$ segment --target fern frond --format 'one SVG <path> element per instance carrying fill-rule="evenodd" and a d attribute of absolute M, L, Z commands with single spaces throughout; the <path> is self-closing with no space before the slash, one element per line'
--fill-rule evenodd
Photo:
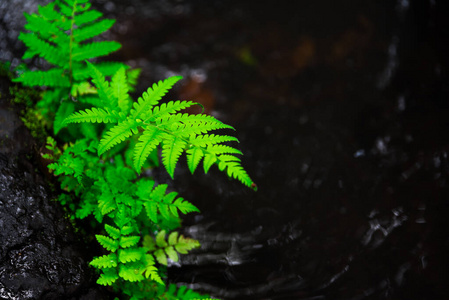
<path fill-rule="evenodd" d="M 115 22 L 115 20 L 109 19 L 104 19 L 100 21 L 95 23 L 94 23 L 81 27 L 74 29 L 72 35 L 73 35 L 73 39 L 78 43 L 101 34 L 103 33 L 112 27 Z M 75 22 L 76 24 L 76 20 L 75 18 Z"/>
<path fill-rule="evenodd" d="M 61 19 L 61 17 L 59 13 L 55 11 L 55 9 L 54 8 L 56 3 L 54 2 L 53 2 L 43 6 L 38 5 L 38 11 L 39 13 L 44 19 L 52 21 Z M 34 28 L 33 29 L 29 29 L 29 30 L 33 30 Z M 37 27 L 36 30 L 38 29 Z"/>
<path fill-rule="evenodd" d="M 210 154 L 206 154 L 204 159 L 203 161 L 203 165 L 204 173 L 207 174 L 210 168 L 213 164 L 217 162 L 217 158 L 216 155 Z"/>
<path fill-rule="evenodd" d="M 144 207 L 145 207 L 148 218 L 156 224 L 158 221 L 158 211 L 159 211 L 163 219 L 170 220 L 174 217 L 178 217 L 178 210 L 182 213 L 199 212 L 198 208 L 182 198 L 176 198 L 178 194 L 173 192 L 166 194 L 167 184 L 160 184 L 151 191 L 154 182 L 150 181 L 140 183 L 136 194 L 143 203 Z"/>
<path fill-rule="evenodd" d="M 100 235 L 95 235 L 97 240 L 103 247 L 109 251 L 114 252 L 118 249 L 119 240 L 114 240 L 106 236 Z"/>
<path fill-rule="evenodd" d="M 157 271 L 159 270 L 153 265 L 155 264 L 153 256 L 149 254 L 147 254 L 144 256 L 145 268 L 144 274 L 145 278 L 149 278 L 154 281 L 162 285 L 165 285 Z"/>
<path fill-rule="evenodd" d="M 68 126 L 60 140 L 70 141 L 74 137 L 85 136 L 73 144 L 66 144 L 62 153 L 54 140 L 49 140 L 49 147 L 53 154 L 46 156 L 55 160 L 49 167 L 60 179 L 61 186 L 67 193 L 58 198 L 80 219 L 92 214 L 99 223 L 105 222 L 103 234 L 94 235 L 99 244 L 110 253 L 93 259 L 89 264 L 102 272 L 97 282 L 103 285 L 113 285 L 113 291 L 120 289 L 132 299 L 156 298 L 185 299 L 201 298 L 197 293 L 171 285 L 166 292 L 155 262 L 165 265 L 170 261 L 178 262 L 179 256 L 199 246 L 199 242 L 185 237 L 176 232 L 165 233 L 181 223 L 179 213 L 199 212 L 198 208 L 173 192 L 167 192 L 168 185 L 160 184 L 155 187 L 154 181 L 139 177 L 135 171 L 140 172 L 149 157 L 159 165 L 157 147 L 161 145 L 161 161 L 172 179 L 180 156 L 186 151 L 188 169 L 193 173 L 202 160 L 205 173 L 214 163 L 229 176 L 237 179 L 250 187 L 254 185 L 237 157 L 242 152 L 224 143 L 239 141 L 235 138 L 227 135 L 210 134 L 213 130 L 234 128 L 210 116 L 201 114 L 189 115 L 181 111 L 198 103 L 191 101 L 172 101 L 161 104 L 159 100 L 183 77 L 173 76 L 154 84 L 133 103 L 128 93 L 134 89 L 139 70 L 133 70 L 121 63 L 90 63 L 85 60 L 106 55 L 120 48 L 120 44 L 112 41 L 96 42 L 88 41 L 109 29 L 116 21 L 108 19 L 100 20 L 102 13 L 91 9 L 90 0 L 55 0 L 54 3 L 38 8 L 39 14 L 25 15 L 28 23 L 25 27 L 31 33 L 22 33 L 19 37 L 27 47 L 24 58 L 42 57 L 55 68 L 49 71 L 25 72 L 17 81 L 29 85 L 44 85 L 50 87 L 43 100 L 37 104 L 43 115 L 54 117 L 55 134 L 64 126 L 73 123 L 82 123 Z M 130 151 L 122 142 L 134 135 L 129 141 Z M 116 147 L 106 155 L 102 154 L 121 143 L 123 147 Z M 102 127 L 93 123 L 105 123 Z"/>
<path fill-rule="evenodd" d="M 191 101 L 173 101 L 156 106 L 161 98 L 181 77 L 177 76 L 166 79 L 155 84 L 144 93 L 133 106 L 126 118 L 124 112 L 115 119 L 107 115 L 117 116 L 113 109 L 120 106 L 118 99 L 125 101 L 120 110 L 128 111 L 128 85 L 125 83 L 126 79 L 125 70 L 121 69 L 114 75 L 110 86 L 101 73 L 97 68 L 88 62 L 89 67 L 93 72 L 94 82 L 98 89 L 100 98 L 111 111 L 85 111 L 72 115 L 66 122 L 75 122 L 75 118 L 80 121 L 93 122 L 119 122 L 115 126 L 108 130 L 100 141 L 97 154 L 102 154 L 132 135 L 137 134 L 140 127 L 144 132 L 139 136 L 133 152 L 133 168 L 139 172 L 150 154 L 158 145 L 162 143 L 162 162 L 169 175 L 173 178 L 177 163 L 182 153 L 186 151 L 189 170 L 193 173 L 203 158 L 204 173 L 207 173 L 211 166 L 216 163 L 221 163 L 221 170 L 227 169 L 228 176 L 238 179 L 247 186 L 254 187 L 253 183 L 241 165 L 239 159 L 226 159 L 225 156 L 243 154 L 239 150 L 222 143 L 229 142 L 238 142 L 237 138 L 226 135 L 209 134 L 210 131 L 221 129 L 234 129 L 233 127 L 222 122 L 211 116 L 202 114 L 192 115 L 178 112 L 195 104 Z M 147 213 L 154 222 L 157 210 L 164 214 L 166 209 L 153 204 L 146 204 Z M 141 209 L 137 206 L 131 205 L 137 212 Z"/>
<path fill-rule="evenodd" d="M 128 235 L 135 231 L 133 227 L 129 226 L 125 226 L 121 227 L 121 234 L 124 235 Z"/>
<path fill-rule="evenodd" d="M 103 269 L 108 268 L 117 267 L 117 255 L 112 253 L 109 254 L 94 258 L 89 264 L 99 269 Z"/>
<path fill-rule="evenodd" d="M 186 150 L 187 156 L 187 164 L 190 171 L 193 174 L 199 164 L 201 160 L 204 156 L 204 153 L 202 149 L 195 147 L 196 148 Z"/>
<path fill-rule="evenodd" d="M 175 177 L 174 176 L 174 171 L 177 163 L 186 145 L 186 141 L 180 138 L 173 136 L 169 136 L 163 140 L 162 145 L 162 161 L 167 171 L 171 178 Z"/>
<path fill-rule="evenodd" d="M 113 226 L 106 224 L 105 225 L 105 229 L 108 234 L 114 239 L 119 239 L 121 234 L 120 229 L 117 228 Z"/>
<path fill-rule="evenodd" d="M 24 43 L 28 48 L 28 53 L 32 53 L 33 55 L 26 58 L 30 58 L 36 54 L 45 59 L 50 63 L 56 65 L 60 67 L 65 67 L 68 63 L 69 56 L 61 49 L 59 49 L 47 42 L 43 40 L 36 35 L 31 33 L 20 33 L 18 39 L 24 42 Z"/>
<path fill-rule="evenodd" d="M 254 183 L 241 164 L 239 159 L 231 155 L 220 155 L 218 159 L 219 161 L 218 166 L 220 171 L 227 169 L 227 174 L 230 178 L 234 178 L 238 180 L 247 186 L 253 189 L 253 190 L 257 190 L 257 186 Z"/>
<path fill-rule="evenodd" d="M 163 265 L 167 265 L 167 258 L 168 258 L 175 262 L 179 260 L 177 252 L 181 254 L 187 254 L 191 250 L 200 246 L 200 243 L 196 240 L 190 238 L 186 238 L 182 235 L 177 232 L 172 232 L 169 236 L 167 242 L 165 238 L 166 234 L 165 230 L 161 230 L 156 236 L 155 241 L 148 241 L 152 239 L 152 238 L 148 236 L 147 243 L 143 245 L 150 251 L 153 252 L 156 259 L 159 263 Z"/>
<path fill-rule="evenodd" d="M 137 143 L 134 149 L 133 158 L 134 169 L 139 173 L 144 163 L 150 154 L 162 141 L 162 139 L 165 134 L 163 131 L 161 131 L 154 127 L 148 127 L 139 138 Z"/>
<path fill-rule="evenodd" d="M 170 220 L 174 214 L 172 214 L 172 211 L 175 211 L 177 217 L 177 212 L 176 207 L 171 206 L 172 202 L 176 198 L 177 194 L 176 192 L 171 192 L 162 198 L 155 201 L 161 201 L 158 203 L 158 207 L 161 215 L 163 219 Z"/>
<path fill-rule="evenodd" d="M 196 136 L 194 135 L 190 136 L 189 143 L 189 148 L 190 149 L 186 150 L 188 167 L 192 174 L 193 174 L 199 164 L 199 163 L 206 153 L 208 154 L 207 158 L 204 163 L 205 174 L 209 169 L 217 160 L 215 155 L 219 154 L 218 151 L 221 149 L 222 150 L 220 154 L 226 153 L 241 154 L 240 150 L 224 145 L 215 145 L 222 142 L 235 141 L 239 141 L 235 138 L 230 136 L 223 136 L 211 134 L 212 135 L 202 135 Z M 216 151 L 211 151 L 212 148 Z M 238 160 L 240 159 L 234 157 Z"/>
<path fill-rule="evenodd" d="M 181 254 L 186 254 L 192 249 L 200 247 L 200 243 L 196 240 L 195 239 L 187 238 L 182 235 L 181 234 L 175 244 L 173 244 L 177 252 Z"/>
<path fill-rule="evenodd" d="M 70 93 L 72 97 L 77 98 L 75 99 L 80 100 L 79 98 L 82 98 L 82 96 L 88 95 L 97 94 L 97 92 L 95 88 L 89 83 L 85 81 L 81 82 L 79 82 L 73 83 L 70 89 Z M 98 102 L 98 97 L 96 97 L 96 98 Z M 85 103 L 87 102 L 83 102 L 81 103 Z"/>
<path fill-rule="evenodd" d="M 92 9 L 81 13 L 74 16 L 74 20 L 76 25 L 80 26 L 86 24 L 86 23 L 90 23 L 96 20 L 102 16 L 103 15 L 101 12 Z"/>
<path fill-rule="evenodd" d="M 137 68 L 136 69 L 128 70 L 127 73 L 127 81 L 129 88 L 130 92 L 134 92 L 135 91 L 135 87 L 137 84 L 137 79 L 141 72 L 141 69 Z"/>
<path fill-rule="evenodd" d="M 82 175 L 84 171 L 85 161 L 78 157 L 72 157 L 72 155 L 66 151 L 65 151 L 58 160 L 57 163 L 52 163 L 48 165 L 49 170 L 54 170 L 54 175 L 62 175 L 60 174 L 69 175 L 73 175 L 73 177 L 77 178 Z"/>
<path fill-rule="evenodd" d="M 183 213 L 184 214 L 186 214 L 192 212 L 200 212 L 200 210 L 195 206 L 181 197 L 179 198 L 178 198 L 171 204 L 173 205 L 169 205 L 171 212 L 176 216 L 178 216 L 176 209 L 177 209 Z"/>
<path fill-rule="evenodd" d="M 147 252 L 153 252 L 157 249 L 155 239 L 154 237 L 149 235 L 145 235 L 143 241 L 142 246 L 145 248 Z"/>
<path fill-rule="evenodd" d="M 34 14 L 30 15 L 26 13 L 24 13 L 26 19 L 28 23 L 23 27 L 26 29 L 35 32 L 39 34 L 44 38 L 49 40 L 54 41 L 58 38 L 62 38 L 67 41 L 67 35 L 62 32 L 56 24 L 43 16 L 42 17 L 38 15 Z M 41 12 L 42 7 L 39 7 L 39 12 Z M 47 9 L 43 11 L 47 14 Z M 63 41 L 59 40 L 59 44 Z M 58 16 L 57 12 L 55 16 Z"/>
<path fill-rule="evenodd" d="M 182 76 L 174 76 L 166 79 L 157 83 L 154 83 L 152 87 L 148 88 L 146 92 L 143 93 L 141 97 L 138 98 L 137 102 L 135 102 L 131 111 L 131 116 L 136 119 L 139 118 L 143 118 L 144 115 L 149 112 L 152 107 L 158 103 L 161 99 L 172 87 L 175 83 L 182 79 Z"/>
<path fill-rule="evenodd" d="M 129 248 L 127 247 L 135 246 L 140 239 L 140 236 L 122 236 L 120 240 L 120 246 L 123 248 Z"/>
<path fill-rule="evenodd" d="M 85 218 L 92 213 L 95 207 L 95 205 L 89 202 L 85 201 L 84 201 L 76 211 L 76 215 L 75 213 L 76 218 L 83 219 Z"/>
<path fill-rule="evenodd" d="M 120 43 L 113 41 L 102 41 L 98 42 L 93 42 L 88 44 L 80 45 L 72 50 L 72 59 L 75 61 L 83 61 L 91 58 L 103 56 L 107 55 L 117 50 L 121 47 Z"/>
<path fill-rule="evenodd" d="M 41 153 L 41 156 L 45 159 L 51 160 L 53 161 L 57 158 L 62 154 L 56 144 L 56 140 L 53 137 L 49 136 L 48 136 L 46 140 L 46 143 L 45 148 L 49 150 L 51 152 L 49 153 Z"/>
<path fill-rule="evenodd" d="M 207 152 L 215 155 L 228 154 L 238 154 L 243 155 L 243 153 L 239 150 L 229 146 L 225 145 L 219 145 L 213 144 L 215 145 L 209 145 L 207 148 Z"/>
<path fill-rule="evenodd" d="M 99 198 L 98 199 L 98 207 L 102 215 L 106 215 L 113 211 L 117 208 L 117 205 L 115 201 L 114 196 L 110 189 L 108 188 L 103 190 Z"/>
<path fill-rule="evenodd" d="M 165 253 L 167 253 L 167 257 L 174 262 L 177 262 L 179 260 L 178 253 L 176 253 L 175 248 L 172 247 L 174 246 L 170 246 L 166 248 L 165 249 Z"/>
<path fill-rule="evenodd" d="M 121 230 L 122 235 L 125 235 L 124 228 L 130 226 L 132 226 L 128 224 L 131 223 L 132 220 L 127 212 L 126 207 L 122 206 L 121 205 L 118 209 L 117 213 L 115 216 L 114 221 L 115 223 Z M 131 230 L 130 234 L 132 232 Z"/>
<path fill-rule="evenodd" d="M 143 275 L 142 274 L 144 270 L 140 264 L 136 262 L 132 263 L 122 264 L 119 267 L 119 276 L 125 280 L 132 282 L 140 281 L 144 279 Z"/>
<path fill-rule="evenodd" d="M 125 68 L 121 68 L 113 75 L 111 82 L 111 88 L 115 99 L 117 99 L 117 105 L 121 112 L 125 115 L 127 115 L 131 107 L 131 103 L 130 98 L 128 94 L 129 90 L 129 87 L 126 79 L 126 75 Z"/>
<path fill-rule="evenodd" d="M 94 189 L 90 189 L 89 191 L 83 194 L 83 197 L 81 197 L 81 201 L 79 207 L 77 207 L 75 214 L 76 218 L 83 219 L 94 212 L 95 209 L 97 209 L 97 199 L 98 193 Z M 79 183 L 78 185 L 77 184 L 78 188 L 80 187 Z M 80 193 L 75 193 L 78 194 Z"/>
<path fill-rule="evenodd" d="M 62 124 L 65 125 L 69 123 L 79 123 L 83 122 L 100 123 L 118 123 L 119 117 L 117 113 L 115 114 L 103 109 L 92 107 L 94 108 L 83 110 L 85 111 L 79 111 L 72 114 L 65 118 Z"/>
<path fill-rule="evenodd" d="M 226 142 L 239 142 L 239 141 L 236 137 L 224 135 L 209 134 L 205 134 L 203 135 L 191 135 L 189 139 L 189 144 L 193 146 L 203 147 L 207 147 L 209 145 L 218 144 Z"/>
<path fill-rule="evenodd" d="M 22 74 L 18 77 L 12 80 L 15 82 L 21 82 L 25 85 L 30 86 L 36 86 L 59 87 L 70 87 L 70 80 L 64 69 L 56 68 L 46 71 L 32 71 L 26 72 Z"/>
<path fill-rule="evenodd" d="M 190 101 L 181 101 L 177 100 L 179 101 L 171 101 L 167 103 L 164 103 L 158 106 L 154 107 L 152 111 L 146 115 L 146 120 L 145 118 L 144 122 L 154 122 L 160 118 L 161 118 L 168 115 L 195 105 L 197 103 Z"/>
<path fill-rule="evenodd" d="M 152 180 L 147 179 L 149 178 L 141 178 L 140 180 L 136 182 L 137 188 L 137 190 L 136 195 L 142 199 L 148 199 L 150 196 L 153 190 L 154 184 L 155 182 Z"/>
<path fill-rule="evenodd" d="M 157 261 L 161 264 L 167 266 L 168 262 L 167 257 L 163 249 L 159 249 L 154 252 L 154 255 Z"/>
<path fill-rule="evenodd" d="M 86 62 L 91 72 L 93 82 L 97 88 L 98 93 L 99 97 L 105 108 L 109 108 L 110 110 L 114 110 L 117 106 L 117 100 L 114 96 L 113 92 L 109 84 L 105 79 L 104 75 L 92 64 L 88 62 Z"/>
<path fill-rule="evenodd" d="M 68 1 L 59 1 L 58 5 L 61 12 L 65 16 L 70 18 L 72 15 L 76 7 L 76 3 Z M 65 2 L 67 3 L 64 3 Z"/>
<path fill-rule="evenodd" d="M 148 217 L 152 222 L 157 223 L 158 217 L 157 219 L 158 205 L 156 202 L 145 202 L 144 204 L 146 213 Z"/>
<path fill-rule="evenodd" d="M 116 195 L 116 198 L 118 192 L 129 194 L 133 190 L 131 182 L 133 180 L 136 178 L 135 172 L 131 169 L 124 166 L 118 166 L 118 157 L 113 158 L 115 159 L 117 166 L 114 168 L 110 168 L 105 172 L 105 176 L 109 185 L 112 189 Z"/>
<path fill-rule="evenodd" d="M 129 248 L 127 249 L 123 249 L 119 251 L 119 255 L 118 255 L 120 263 L 125 263 L 139 261 L 144 253 L 143 249 L 141 248 Z"/>
<path fill-rule="evenodd" d="M 233 127 L 229 125 L 223 123 L 215 118 L 211 116 L 202 114 L 192 115 L 179 113 L 174 115 L 166 115 L 162 118 L 156 119 L 156 126 L 161 127 L 165 129 L 170 130 L 173 134 L 187 138 L 193 135 L 203 134 L 213 130 L 224 129 L 233 129 Z"/>
<path fill-rule="evenodd" d="M 95 206 L 93 211 L 93 215 L 98 223 L 102 223 L 104 218 L 104 216 L 101 212 L 99 207 L 97 206 Z"/>
<path fill-rule="evenodd" d="M 155 238 L 156 246 L 160 248 L 164 248 L 168 246 L 168 244 L 165 239 L 166 233 L 166 231 L 165 230 L 161 230 L 156 236 Z"/>
<path fill-rule="evenodd" d="M 132 135 L 132 130 L 136 130 L 141 123 L 139 120 L 127 119 L 119 123 L 115 126 L 105 133 L 104 137 L 100 141 L 98 148 L 98 154 L 100 155 L 110 149 L 117 144 L 121 143 L 123 141 L 127 138 Z"/>
<path fill-rule="evenodd" d="M 111 285 L 118 279 L 119 279 L 119 275 L 117 273 L 116 268 L 105 268 L 107 269 L 102 269 L 102 273 L 97 281 L 98 284 L 106 286 Z"/>
<path fill-rule="evenodd" d="M 211 299 L 209 295 L 201 295 L 193 290 L 189 289 L 185 286 L 180 286 L 178 290 L 176 284 L 171 284 L 168 289 L 166 293 L 169 295 L 173 295 L 174 298 L 178 300 L 199 300 L 203 299 L 206 300 Z"/>

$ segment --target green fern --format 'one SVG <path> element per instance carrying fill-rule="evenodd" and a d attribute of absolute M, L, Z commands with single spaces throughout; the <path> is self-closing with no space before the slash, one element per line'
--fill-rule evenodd
<path fill-rule="evenodd" d="M 186 153 L 189 170 L 193 173 L 202 159 L 204 172 L 207 173 L 213 164 L 217 164 L 220 170 L 226 171 L 228 176 L 237 179 L 247 186 L 256 189 L 255 185 L 241 165 L 240 160 L 235 154 L 241 155 L 241 151 L 222 143 L 234 141 L 239 141 L 234 137 L 225 135 L 209 134 L 210 131 L 221 129 L 234 129 L 215 118 L 204 114 L 189 115 L 189 114 L 179 112 L 196 104 L 191 101 L 172 101 L 167 103 L 159 104 L 160 100 L 181 77 L 175 76 L 159 82 L 151 87 L 134 103 L 129 111 L 129 98 L 126 88 L 124 71 L 120 70 L 116 73 L 110 83 L 106 81 L 104 76 L 93 64 L 88 64 L 94 74 L 93 81 L 97 87 L 103 108 L 86 109 L 73 113 L 64 120 L 63 124 L 88 122 L 89 123 L 111 123 L 116 124 L 104 133 L 98 145 L 98 154 L 101 155 L 134 135 L 138 135 L 138 141 L 134 147 L 133 160 L 134 169 L 139 172 L 150 154 L 160 144 L 162 148 L 162 162 L 172 179 L 178 161 L 182 153 Z"/>
<path fill-rule="evenodd" d="M 186 201 L 182 198 L 176 198 L 177 193 L 173 192 L 166 194 L 167 185 L 165 184 L 158 185 L 157 187 L 153 188 L 155 182 L 143 179 L 138 182 L 137 186 L 138 186 L 136 195 L 139 197 L 138 201 L 145 207 L 148 218 L 155 223 L 158 223 L 160 218 L 167 220 L 179 217 L 178 210 L 184 214 L 192 212 L 199 212 L 199 210 L 192 204 Z"/>
<path fill-rule="evenodd" d="M 39 6 L 37 14 L 26 15 L 28 33 L 21 33 L 19 38 L 28 48 L 24 55 L 24 60 L 38 56 L 46 60 L 53 67 L 45 71 L 40 70 L 24 72 L 15 80 L 25 85 L 49 87 L 35 107 L 52 122 L 55 135 L 66 127 L 64 134 L 60 133 L 57 140 L 67 142 L 61 145 L 50 136 L 47 140 L 47 151 L 42 157 L 53 161 L 47 167 L 58 177 L 63 191 L 58 199 L 72 212 L 72 218 L 91 218 L 104 225 L 104 231 L 94 236 L 104 250 L 103 254 L 94 258 L 89 264 L 100 272 L 97 283 L 111 287 L 116 291 L 135 299 L 206 299 L 207 297 L 185 288 L 164 284 L 165 275 L 163 270 L 169 261 L 178 262 L 180 254 L 185 254 L 200 246 L 199 241 L 181 236 L 175 229 L 181 225 L 181 214 L 199 212 L 198 208 L 172 191 L 168 191 L 168 184 L 157 184 L 152 180 L 139 174 L 144 169 L 158 165 L 158 147 L 161 154 L 161 161 L 168 173 L 173 178 L 179 158 L 185 153 L 189 170 L 192 174 L 203 161 L 203 171 L 207 174 L 212 165 L 255 190 L 256 186 L 243 168 L 239 156 L 243 153 L 228 144 L 239 141 L 233 136 L 217 134 L 215 130 L 234 129 L 215 118 L 204 114 L 186 114 L 184 110 L 198 104 L 192 101 L 173 101 L 161 103 L 162 99 L 182 76 L 173 76 L 154 84 L 134 102 L 128 93 L 133 92 L 140 70 L 130 70 L 125 64 L 113 62 L 88 62 L 87 60 L 104 56 L 120 48 L 120 43 L 107 41 L 95 42 L 90 40 L 109 29 L 116 21 L 102 18 L 102 14 L 91 8 L 87 0 L 58 0 L 45 6 Z"/>
<path fill-rule="evenodd" d="M 179 289 L 176 285 L 172 284 L 168 287 L 166 294 L 166 298 L 172 298 L 169 296 L 173 296 L 172 300 L 173 299 L 180 300 L 200 300 L 198 299 L 212 300 L 209 295 L 201 295 L 197 293 L 192 290 L 188 289 L 184 286 L 179 287 Z"/>
<path fill-rule="evenodd" d="M 89 264 L 103 271 L 97 282 L 102 285 L 110 285 L 119 280 L 123 280 L 131 282 L 141 281 L 148 278 L 160 284 L 164 284 L 155 265 L 154 260 L 150 254 L 146 254 L 146 248 L 137 246 L 140 239 L 140 235 L 133 235 L 135 232 L 135 226 L 132 226 L 133 220 L 126 217 L 126 211 L 121 209 L 117 216 L 114 220 L 117 227 L 105 224 L 105 230 L 108 235 L 96 235 L 98 242 L 111 253 L 93 259 Z"/>
<path fill-rule="evenodd" d="M 96 239 L 108 253 L 93 260 L 90 264 L 102 272 L 98 280 L 99 285 L 114 285 L 118 281 L 138 282 L 148 279 L 163 284 L 154 261 L 164 264 L 164 252 L 173 260 L 177 261 L 177 253 L 185 254 L 191 249 L 199 246 L 198 241 L 190 240 L 172 233 L 169 238 L 169 244 L 165 249 L 160 249 L 163 229 L 157 237 L 158 250 L 148 247 L 148 233 L 167 224 L 173 223 L 179 226 L 179 212 L 184 213 L 199 211 L 196 207 L 181 198 L 177 198 L 176 192 L 166 193 L 167 185 L 154 186 L 154 182 L 145 178 L 137 179 L 134 171 L 128 168 L 120 156 L 114 157 L 114 164 L 103 164 L 96 155 L 96 142 L 90 142 L 86 139 L 78 141 L 64 149 L 63 153 L 56 147 L 54 139 L 49 138 L 47 148 L 53 151 L 45 156 L 49 158 L 53 157 L 56 161 L 51 164 L 51 169 L 62 177 L 61 186 L 69 191 L 74 191 L 81 196 L 81 202 L 74 207 L 76 217 L 85 218 L 92 213 L 99 223 L 108 221 L 114 225 L 104 224 L 106 234 L 97 234 Z M 141 229 L 148 225 L 145 241 L 141 241 Z M 143 216 L 147 217 L 146 222 Z"/>
<path fill-rule="evenodd" d="M 202 295 L 194 291 L 189 289 L 184 286 L 179 287 L 175 284 L 171 284 L 167 286 L 161 285 L 148 280 L 145 280 L 140 282 L 132 284 L 128 282 L 124 282 L 121 286 L 121 290 L 122 290 L 124 294 L 129 295 L 131 300 L 144 299 L 169 300 L 198 300 L 202 299 L 209 300 L 216 299 L 211 297 L 208 295 Z"/>
<path fill-rule="evenodd" d="M 167 257 L 175 262 L 178 261 L 178 253 L 185 254 L 193 248 L 199 247 L 199 242 L 195 240 L 186 238 L 179 236 L 177 232 L 172 232 L 168 238 L 168 242 L 165 241 L 165 230 L 160 231 L 154 240 L 148 235 L 145 236 L 143 246 L 139 247 L 140 235 L 136 235 L 136 220 L 130 217 L 129 210 L 125 207 L 121 207 L 113 219 L 116 226 L 105 224 L 105 230 L 108 235 L 96 235 L 97 240 L 109 253 L 93 259 L 90 264 L 98 269 L 102 272 L 97 282 L 102 285 L 111 285 L 118 280 L 132 282 L 138 282 L 148 279 L 160 284 L 164 284 L 155 265 L 155 258 L 160 264 L 167 265 Z"/>
<path fill-rule="evenodd" d="M 116 22 L 111 19 L 100 19 L 103 14 L 91 8 L 87 0 L 59 0 L 44 6 L 38 6 L 38 14 L 24 14 L 27 20 L 25 27 L 29 32 L 20 34 L 19 39 L 28 47 L 23 57 L 28 60 L 38 55 L 54 67 L 46 71 L 37 70 L 24 72 L 14 80 L 28 86 L 46 86 L 52 89 L 46 92 L 44 101 L 38 105 L 49 118 L 54 120 L 54 131 L 56 135 L 62 127 L 61 123 L 66 117 L 75 111 L 75 105 L 70 96 L 79 98 L 80 103 L 86 102 L 95 92 L 86 81 L 89 77 L 85 60 L 107 55 L 119 49 L 121 45 L 114 41 L 88 41 L 106 31 Z M 120 68 L 128 68 L 122 63 L 101 62 L 94 65 L 106 75 L 112 75 Z"/>
<path fill-rule="evenodd" d="M 200 246 L 199 242 L 193 239 L 187 238 L 175 231 L 168 236 L 168 240 L 166 240 L 166 233 L 164 229 L 157 234 L 155 238 L 149 235 L 145 236 L 144 240 L 143 245 L 149 252 L 153 253 L 159 263 L 163 265 L 167 265 L 167 258 L 174 262 L 178 262 L 178 253 L 183 254 L 187 254 L 191 250 Z"/>
<path fill-rule="evenodd" d="M 154 261 L 148 259 L 148 255 L 144 255 L 144 248 L 135 248 L 123 249 L 117 249 L 118 254 L 112 253 L 95 258 L 90 264 L 102 271 L 102 273 L 96 283 L 103 285 L 112 285 L 117 280 L 123 280 L 131 282 L 136 282 L 144 280 L 145 277 L 163 285 L 163 282 L 157 271 L 157 269 L 154 265 Z"/>
<path fill-rule="evenodd" d="M 103 221 L 104 216 L 112 217 L 120 205 L 130 207 L 132 217 L 137 217 L 141 211 L 145 211 L 147 218 L 155 224 L 164 223 L 178 223 L 180 213 L 200 212 L 195 206 L 182 198 L 178 197 L 176 192 L 166 193 L 167 185 L 163 184 L 155 186 L 154 181 L 143 178 L 137 179 L 136 173 L 125 165 L 120 155 L 114 157 L 114 164 L 105 164 L 95 155 L 97 142 L 90 142 L 86 139 L 80 140 L 66 148 L 62 153 L 55 146 L 53 139 L 49 139 L 47 147 L 55 153 L 49 153 L 44 157 L 56 159 L 48 168 L 53 171 L 55 175 L 61 176 L 61 187 L 69 192 L 73 191 L 77 194 L 84 194 L 75 212 L 77 218 L 84 218 L 91 214 L 95 216 L 99 222 Z"/>
<path fill-rule="evenodd" d="M 86 73 L 84 61 L 87 59 L 106 55 L 119 49 L 121 45 L 114 41 L 90 42 L 85 41 L 106 32 L 116 21 L 109 19 L 98 20 L 103 14 L 91 8 L 87 0 L 59 0 L 44 6 L 38 6 L 38 14 L 24 14 L 28 22 L 25 26 L 29 33 L 20 33 L 19 40 L 23 41 L 28 48 L 23 59 L 28 59 L 37 55 L 45 59 L 51 64 L 60 67 L 47 71 L 35 71 L 25 72 L 16 80 L 30 86 L 46 86 L 63 87 L 72 86 L 72 79 L 79 80 L 81 78 L 74 78 L 73 74 Z M 46 74 L 59 75 L 62 84 L 52 76 L 47 78 Z M 39 77 L 45 82 L 36 82 L 35 77 Z M 98 68 L 108 70 L 101 63 Z M 108 71 L 116 72 L 116 67 Z M 124 64 L 112 63 L 116 66 Z"/>

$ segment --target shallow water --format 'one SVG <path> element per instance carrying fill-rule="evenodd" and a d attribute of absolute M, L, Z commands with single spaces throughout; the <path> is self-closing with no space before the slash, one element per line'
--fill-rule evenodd
<path fill-rule="evenodd" d="M 185 218 L 185 233 L 200 240 L 203 247 L 169 269 L 170 278 L 224 299 L 447 299 L 449 233 L 448 170 L 448 39 L 445 1 L 369 1 L 292 1 L 288 4 L 270 0 L 256 6 L 250 1 L 187 1 L 112 1 L 95 2 L 98 8 L 118 20 L 112 36 L 123 44 L 123 49 L 113 57 L 143 69 L 139 87 L 140 92 L 154 82 L 172 74 L 182 74 L 186 79 L 171 96 L 200 101 L 208 111 L 236 128 L 245 167 L 259 186 L 257 194 L 213 171 L 209 177 L 199 173 L 193 178 L 185 168 L 177 171 L 173 187 L 202 210 L 202 214 Z M 160 181 L 168 180 L 165 170 L 155 173 Z"/>

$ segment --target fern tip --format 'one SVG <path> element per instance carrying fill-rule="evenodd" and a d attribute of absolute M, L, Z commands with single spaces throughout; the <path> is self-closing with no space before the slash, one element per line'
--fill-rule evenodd
<path fill-rule="evenodd" d="M 258 188 L 258 187 L 253 181 L 250 186 L 250 187 L 253 191 L 257 192 Z"/>

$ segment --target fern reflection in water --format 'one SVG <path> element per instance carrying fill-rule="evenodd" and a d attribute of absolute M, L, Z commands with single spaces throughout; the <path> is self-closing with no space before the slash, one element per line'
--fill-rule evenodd
<path fill-rule="evenodd" d="M 47 147 L 51 152 L 42 156 L 53 161 L 47 166 L 59 178 L 63 192 L 58 198 L 72 213 L 73 218 L 85 219 L 92 214 L 98 223 L 104 223 L 104 232 L 95 236 L 107 253 L 93 259 L 90 264 L 100 270 L 99 284 L 113 287 L 115 291 L 128 295 L 135 299 L 160 299 L 168 297 L 179 299 L 199 299 L 208 298 L 192 291 L 172 285 L 166 287 L 164 281 L 166 276 L 160 266 L 167 266 L 169 260 L 176 262 L 179 254 L 185 254 L 200 245 L 197 240 L 186 238 L 174 230 L 180 226 L 181 220 L 179 213 L 199 212 L 198 208 L 173 192 L 167 193 L 167 184 L 156 185 L 152 179 L 140 176 L 141 170 L 159 166 L 157 147 L 161 145 L 161 161 L 169 175 L 173 178 L 177 163 L 185 151 L 189 170 L 194 173 L 202 159 L 205 174 L 215 164 L 230 177 L 255 190 L 256 186 L 242 166 L 241 161 L 237 156 L 243 153 L 225 143 L 238 142 L 235 137 L 210 133 L 220 129 L 234 129 L 215 118 L 204 114 L 186 114 L 182 110 L 197 104 L 192 101 L 172 101 L 160 104 L 160 100 L 183 77 L 175 76 L 155 83 L 134 103 L 129 94 L 135 84 L 139 72 L 121 63 L 93 63 L 85 60 L 106 55 L 120 48 L 120 44 L 113 42 L 86 42 L 110 28 L 115 20 L 99 20 L 102 14 L 92 9 L 87 0 L 57 0 L 38 9 L 39 14 L 25 15 L 28 23 L 25 27 L 31 33 L 21 33 L 20 38 L 28 48 L 23 59 L 39 56 L 55 67 L 46 71 L 26 71 L 15 80 L 29 86 L 48 86 L 42 100 L 35 105 L 50 122 L 54 120 L 53 129 L 57 139 L 48 136 Z"/>

